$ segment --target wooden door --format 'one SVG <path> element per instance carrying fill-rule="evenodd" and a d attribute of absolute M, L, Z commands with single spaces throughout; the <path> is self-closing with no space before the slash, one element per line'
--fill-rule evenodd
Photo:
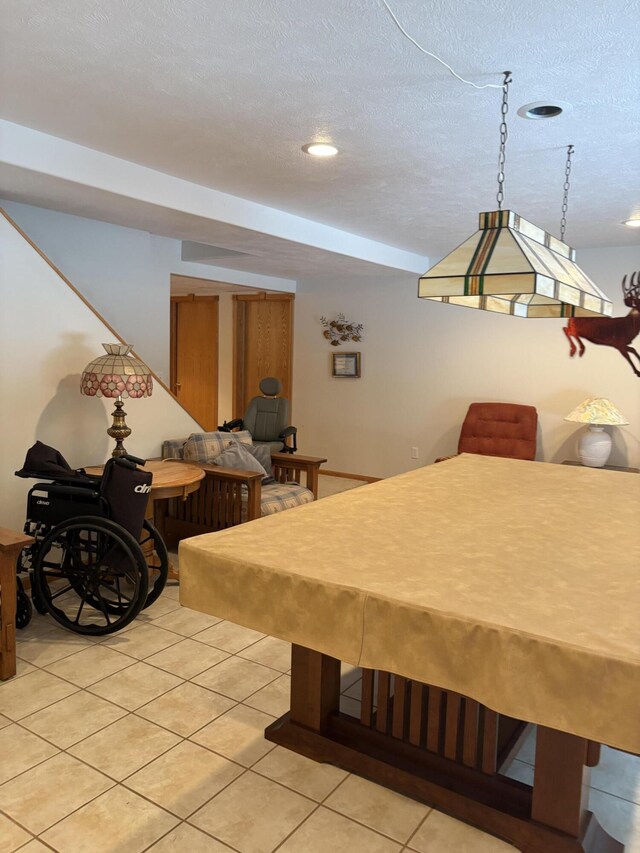
<path fill-rule="evenodd" d="M 293 294 L 260 293 L 255 295 L 234 295 L 234 356 L 233 403 L 234 417 L 242 417 L 251 398 L 260 395 L 259 384 L 261 379 L 270 376 L 279 378 L 283 386 L 282 395 L 291 401 L 292 382 L 293 328 Z"/>
<path fill-rule="evenodd" d="M 170 357 L 171 375 L 170 379 L 171 389 L 180 403 L 205 430 L 211 431 L 217 429 L 218 415 L 218 296 L 196 296 L 192 294 L 186 296 L 171 296 L 171 350 Z"/>

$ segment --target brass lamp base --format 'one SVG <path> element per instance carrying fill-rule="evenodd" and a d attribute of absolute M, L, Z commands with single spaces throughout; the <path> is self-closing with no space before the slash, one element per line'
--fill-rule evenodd
<path fill-rule="evenodd" d="M 112 453 L 112 457 L 118 458 L 124 456 L 127 452 L 122 442 L 131 434 L 131 429 L 127 427 L 125 420 L 126 413 L 123 408 L 124 404 L 120 396 L 115 403 L 115 408 L 113 414 L 113 421 L 112 426 L 107 429 L 108 435 L 116 440 L 116 445 Z"/>

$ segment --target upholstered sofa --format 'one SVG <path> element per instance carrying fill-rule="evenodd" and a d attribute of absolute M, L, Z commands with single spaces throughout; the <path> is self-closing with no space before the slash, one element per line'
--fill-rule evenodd
<path fill-rule="evenodd" d="M 252 444 L 248 433 L 216 433 L 193 434 L 189 438 L 165 440 L 162 446 L 162 458 L 179 460 L 200 466 L 206 473 L 199 489 L 184 500 L 178 498 L 156 502 L 156 521 L 169 547 L 175 547 L 180 539 L 204 533 L 217 531 L 310 502 L 317 498 L 319 468 L 327 459 L 277 452 L 271 454 L 271 477 L 263 482 L 264 473 L 215 465 L 212 460 L 233 442 Z"/>

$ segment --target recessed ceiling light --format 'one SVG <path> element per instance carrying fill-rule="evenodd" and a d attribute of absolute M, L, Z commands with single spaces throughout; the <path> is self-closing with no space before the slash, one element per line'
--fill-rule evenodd
<path fill-rule="evenodd" d="M 556 117 L 564 113 L 570 112 L 573 108 L 571 104 L 561 101 L 540 101 L 527 104 L 518 109 L 518 115 L 524 118 L 534 120 L 548 119 Z"/>
<path fill-rule="evenodd" d="M 640 217 L 632 219 L 630 219 L 623 222 L 623 224 L 629 227 L 636 228 L 640 228 Z"/>
<path fill-rule="evenodd" d="M 334 156 L 338 153 L 338 149 L 334 146 L 328 143 L 316 142 L 308 143 L 302 146 L 303 152 L 318 157 L 329 157 Z"/>

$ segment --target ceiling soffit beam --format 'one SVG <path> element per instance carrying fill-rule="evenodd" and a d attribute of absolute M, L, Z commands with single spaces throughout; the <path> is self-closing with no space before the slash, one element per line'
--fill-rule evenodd
<path fill-rule="evenodd" d="M 49 175 L 111 193 L 235 226 L 391 268 L 420 274 L 429 264 L 429 258 L 353 234 L 330 226 L 194 183 L 5 120 L 0 120 L 0 161 L 24 169 Z"/>

